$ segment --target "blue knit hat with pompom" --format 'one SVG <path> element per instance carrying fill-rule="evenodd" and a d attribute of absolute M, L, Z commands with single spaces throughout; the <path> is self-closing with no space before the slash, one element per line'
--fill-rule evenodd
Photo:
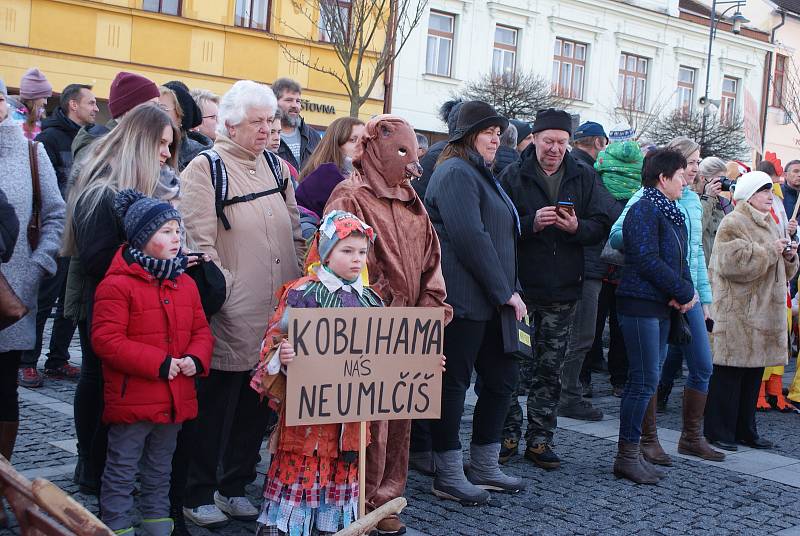
<path fill-rule="evenodd" d="M 119 192 L 116 196 L 114 202 L 114 209 L 122 222 L 128 243 L 135 249 L 142 250 L 156 232 L 167 222 L 171 220 L 181 221 L 180 213 L 168 203 L 151 198 L 133 189 L 127 189 Z"/>

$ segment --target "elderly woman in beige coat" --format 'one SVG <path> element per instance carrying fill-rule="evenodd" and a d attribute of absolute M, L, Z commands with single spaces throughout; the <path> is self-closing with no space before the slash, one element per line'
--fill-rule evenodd
<path fill-rule="evenodd" d="M 733 196 L 736 206 L 733 212 L 724 217 L 718 229 L 709 268 L 709 273 L 714 298 L 711 317 L 716 321 L 711 338 L 714 364 L 705 414 L 705 435 L 712 445 L 735 452 L 738 443 L 755 448 L 772 448 L 772 443 L 759 437 L 755 421 L 756 403 L 764 366 L 786 365 L 788 356 L 786 303 L 787 281 L 798 272 L 797 244 L 788 242 L 771 212 L 773 200 L 771 178 L 766 173 L 756 171 L 743 175 L 738 181 Z"/>
<path fill-rule="evenodd" d="M 286 163 L 265 150 L 277 104 L 275 96 L 269 87 L 248 80 L 236 82 L 219 103 L 217 135 L 211 156 L 214 162 L 217 154 L 227 177 L 227 199 L 260 193 L 224 207 L 221 215 L 215 212 L 215 192 L 209 160 L 201 153 L 182 172 L 182 209 L 187 235 L 187 242 L 192 250 L 205 253 L 221 268 L 226 280 L 227 298 L 221 310 L 212 316 L 210 325 L 216 340 L 209 377 L 198 380 L 199 411 L 190 459 L 183 514 L 199 526 L 212 527 L 224 524 L 229 518 L 256 519 L 258 511 L 245 496 L 245 485 L 254 480 L 259 448 L 267 427 L 268 409 L 249 386 L 250 371 L 258 361 L 265 323 L 278 305 L 274 294 L 285 282 L 300 276 L 304 249 L 294 192 Z M 217 479 L 217 462 L 221 459 L 222 477 Z"/>

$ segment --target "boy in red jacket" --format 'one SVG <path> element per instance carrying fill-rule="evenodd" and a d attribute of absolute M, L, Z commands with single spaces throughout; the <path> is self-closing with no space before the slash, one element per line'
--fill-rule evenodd
<path fill-rule="evenodd" d="M 117 252 L 105 277 L 96 291 L 91 334 L 93 348 L 102 361 L 104 382 L 104 402 L 103 421 L 109 424 L 107 460 L 102 479 L 100 502 L 103 522 L 118 534 L 134 535 L 130 514 L 135 475 L 140 468 L 140 490 L 139 509 L 143 518 L 138 533 L 150 536 L 170 536 L 174 522 L 168 517 L 171 462 L 181 423 L 198 415 L 194 375 L 207 375 L 214 341 L 203 311 L 199 294 L 194 282 L 184 271 L 190 260 L 180 252 L 180 215 L 170 204 L 149 198 L 133 190 L 123 190 L 115 198 L 115 209 L 123 223 L 128 242 Z"/>

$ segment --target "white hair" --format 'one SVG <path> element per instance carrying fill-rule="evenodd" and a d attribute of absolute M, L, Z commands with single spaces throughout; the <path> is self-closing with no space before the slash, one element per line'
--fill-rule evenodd
<path fill-rule="evenodd" d="M 219 103 L 217 133 L 228 136 L 228 125 L 233 126 L 239 125 L 245 118 L 249 109 L 255 107 L 261 107 L 268 108 L 274 112 L 277 107 L 277 99 L 269 86 L 249 80 L 240 80 L 235 83 L 228 92 L 223 95 Z"/>

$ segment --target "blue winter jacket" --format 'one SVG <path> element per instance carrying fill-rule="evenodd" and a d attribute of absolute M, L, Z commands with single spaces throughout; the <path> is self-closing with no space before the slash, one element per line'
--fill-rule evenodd
<path fill-rule="evenodd" d="M 699 196 L 689 188 L 685 186 L 682 196 L 678 201 L 678 205 L 686 218 L 686 225 L 689 237 L 689 246 L 687 254 L 687 259 L 692 280 L 702 303 L 711 305 L 712 299 L 712 292 L 708 277 L 707 267 L 702 243 L 703 235 L 703 208 Z M 643 189 L 639 189 L 627 203 L 621 215 L 612 226 L 609 239 L 612 247 L 619 250 L 623 250 L 623 223 L 629 208 L 641 198 Z"/>
<path fill-rule="evenodd" d="M 687 237 L 686 227 L 675 224 L 649 199 L 640 199 L 629 207 L 623 223 L 625 258 L 626 263 L 622 273 L 622 278 L 616 293 L 618 300 L 618 309 L 621 314 L 632 314 L 636 316 L 654 316 L 664 318 L 669 316 L 670 308 L 667 303 L 674 298 L 680 303 L 689 303 L 695 292 L 689 273 L 686 257 L 681 253 L 686 249 Z"/>

